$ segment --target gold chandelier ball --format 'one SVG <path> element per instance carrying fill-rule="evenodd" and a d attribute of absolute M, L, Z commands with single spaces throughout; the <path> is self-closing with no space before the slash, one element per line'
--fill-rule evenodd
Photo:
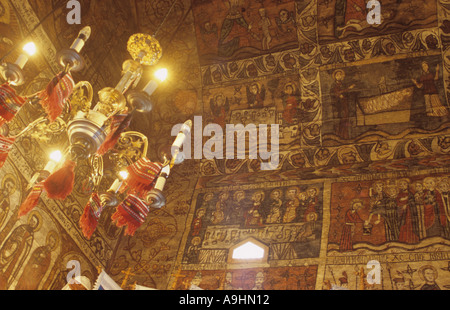
<path fill-rule="evenodd" d="M 144 65 L 154 65 L 158 63 L 162 56 L 162 49 L 160 43 L 153 36 L 146 34 L 139 33 L 131 36 L 128 42 L 127 47 L 128 51 L 134 60 L 139 62 Z"/>

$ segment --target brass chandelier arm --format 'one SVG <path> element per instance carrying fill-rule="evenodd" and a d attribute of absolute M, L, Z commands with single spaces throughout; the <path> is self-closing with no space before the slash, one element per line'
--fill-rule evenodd
<path fill-rule="evenodd" d="M 27 133 L 29 131 L 33 129 L 38 125 L 41 123 L 48 121 L 48 119 L 44 117 L 41 117 L 33 122 L 23 129 L 20 133 L 13 137 L 17 139 L 21 137 Z"/>

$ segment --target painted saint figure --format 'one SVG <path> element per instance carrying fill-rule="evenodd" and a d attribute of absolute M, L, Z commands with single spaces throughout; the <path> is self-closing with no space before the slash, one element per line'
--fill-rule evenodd
<path fill-rule="evenodd" d="M 290 223 L 294 221 L 296 219 L 297 215 L 297 210 L 300 205 L 300 202 L 297 196 L 298 196 L 299 190 L 297 187 L 292 187 L 287 190 L 286 195 L 285 210 L 283 216 L 282 222 L 285 223 Z"/>
<path fill-rule="evenodd" d="M 425 265 L 419 269 L 419 274 L 422 280 L 426 282 L 421 286 L 420 290 L 441 290 L 437 283 L 436 282 L 438 275 L 436 268 L 430 265 Z"/>
<path fill-rule="evenodd" d="M 294 12 L 291 12 L 285 9 L 281 9 L 279 12 L 278 17 L 276 17 L 277 31 L 277 36 L 278 38 L 291 37 L 296 38 L 296 27 L 295 16 Z"/>
<path fill-rule="evenodd" d="M 225 211 L 227 208 L 226 202 L 229 196 L 229 192 L 221 192 L 218 197 L 218 202 L 217 200 L 215 211 L 212 212 L 211 221 L 212 224 L 216 225 L 222 223 L 222 222 L 225 218 Z"/>
<path fill-rule="evenodd" d="M 424 95 L 427 115 L 433 117 L 440 117 L 448 115 L 448 111 L 446 107 L 442 103 L 440 99 L 436 83 L 439 79 L 439 65 L 436 66 L 436 73 L 432 74 L 429 69 L 429 65 L 425 60 L 422 64 L 422 74 L 418 81 L 415 79 L 411 79 L 416 86 L 416 87 L 422 89 Z"/>
<path fill-rule="evenodd" d="M 261 85 L 261 87 L 258 83 L 254 83 L 246 87 L 247 99 L 249 108 L 260 108 L 264 107 L 264 102 L 266 95 L 266 90 L 264 85 Z"/>
<path fill-rule="evenodd" d="M 306 209 L 304 215 L 304 219 L 302 219 L 306 222 L 310 220 L 308 219 L 315 218 L 316 220 L 319 218 L 318 201 L 318 195 L 319 191 L 317 188 L 313 187 L 308 189 L 307 190 Z"/>
<path fill-rule="evenodd" d="M 224 128 L 225 127 L 226 119 L 228 113 L 230 109 L 228 98 L 225 97 L 221 94 L 217 94 L 214 98 L 210 100 L 210 108 L 213 115 L 214 123 L 218 124 L 222 127 Z"/>
<path fill-rule="evenodd" d="M 414 196 L 409 189 L 409 180 L 403 179 L 398 181 L 399 191 L 397 195 L 397 205 L 398 209 L 400 226 L 399 237 L 399 241 L 410 244 L 416 243 L 419 241 L 418 228 L 418 223 L 417 210 L 415 207 Z"/>
<path fill-rule="evenodd" d="M 34 240 L 34 235 L 40 228 L 42 220 L 38 214 L 33 212 L 28 216 L 28 223 L 18 226 L 5 241 L 0 249 L 0 290 L 7 290 L 19 271 L 19 269 L 23 264 L 27 258 L 31 250 Z"/>
<path fill-rule="evenodd" d="M 10 209 L 10 197 L 16 190 L 16 180 L 13 175 L 7 174 L 2 181 L 2 187 L 0 190 L 0 228 L 2 227 L 5 221 Z"/>
<path fill-rule="evenodd" d="M 282 198 L 282 192 L 280 189 L 276 189 L 271 192 L 270 197 L 270 204 L 269 209 L 270 207 L 269 213 L 266 219 L 266 223 L 269 224 L 273 224 L 282 222 L 281 221 L 281 213 L 283 202 L 281 198 Z"/>
<path fill-rule="evenodd" d="M 366 227 L 370 224 L 373 217 L 373 216 L 377 216 L 374 224 L 377 225 L 381 222 L 381 217 L 383 213 L 385 208 L 384 206 L 387 197 L 384 191 L 384 183 L 381 181 L 379 181 L 374 184 L 372 188 L 371 187 L 369 192 L 370 200 L 370 212 L 368 220 L 366 222 Z"/>
<path fill-rule="evenodd" d="M 241 190 L 237 191 L 233 194 L 233 201 L 229 204 L 229 208 L 226 212 L 226 219 L 227 223 L 232 224 L 240 224 L 242 220 L 243 215 L 243 211 L 246 207 L 248 203 L 246 199 L 245 192 Z"/>
<path fill-rule="evenodd" d="M 229 9 L 228 13 L 224 20 L 221 28 L 219 37 L 218 54 L 220 56 L 229 57 L 233 55 L 240 47 L 244 46 L 248 46 L 248 42 L 245 42 L 252 28 L 251 24 L 249 25 L 242 14 L 243 0 L 227 0 L 226 3 Z"/>
<path fill-rule="evenodd" d="M 444 236 L 447 223 L 447 219 L 441 194 L 439 192 L 436 188 L 436 181 L 433 177 L 429 177 L 424 179 L 423 183 L 425 188 L 424 193 L 424 208 L 425 226 L 427 233 L 427 237 L 438 236 Z"/>
<path fill-rule="evenodd" d="M 262 9 L 259 9 L 259 14 L 261 19 L 259 22 L 259 26 L 262 32 L 262 36 L 261 40 L 262 46 L 262 50 L 269 50 L 272 39 L 269 28 L 271 26 L 271 22 L 269 18 L 268 18 L 266 14 L 266 10 L 264 8 L 260 8 Z"/>
<path fill-rule="evenodd" d="M 245 219 L 245 225 L 246 227 L 250 227 L 257 226 L 255 227 L 263 226 L 262 219 L 262 211 L 261 213 L 263 206 L 262 206 L 265 196 L 265 195 L 263 191 L 256 191 L 252 196 L 251 198 L 253 203 L 249 210 L 246 213 L 244 217 Z"/>
<path fill-rule="evenodd" d="M 445 229 L 444 234 L 446 238 L 450 238 L 450 184 L 448 179 L 444 177 L 439 183 L 439 191 L 440 191 L 444 207 L 445 214 L 447 219 L 447 224 L 445 225 Z"/>
<path fill-rule="evenodd" d="M 383 214 L 384 218 L 385 228 L 386 241 L 390 242 L 391 241 L 398 241 L 400 231 L 400 227 L 398 211 L 397 204 L 397 197 L 398 191 L 395 185 L 392 184 L 387 186 L 386 192 L 387 196 L 386 202 L 384 206 L 384 210 Z"/>
<path fill-rule="evenodd" d="M 364 222 L 357 211 L 363 207 L 363 202 L 358 199 L 352 200 L 350 209 L 346 212 L 344 222 L 343 228 L 340 240 L 339 250 L 340 252 L 353 251 L 353 236 L 354 238 L 356 224 Z"/>
<path fill-rule="evenodd" d="M 38 290 L 41 282 L 47 271 L 50 266 L 51 260 L 51 254 L 56 248 L 58 244 L 58 237 L 56 231 L 50 231 L 47 236 L 46 243 L 45 245 L 37 248 L 32 254 L 30 259 L 27 263 L 21 276 L 14 290 Z"/>
<path fill-rule="evenodd" d="M 194 219 L 192 223 L 192 236 L 199 236 L 200 234 L 200 232 L 203 226 L 203 218 L 206 213 L 206 210 L 202 208 L 197 211 L 197 215 Z"/>
<path fill-rule="evenodd" d="M 349 91 L 353 89 L 356 85 L 353 84 L 348 87 L 344 86 L 345 73 L 343 70 L 337 69 L 333 74 L 334 83 L 331 89 L 331 94 L 333 109 L 333 118 L 338 121 L 335 131 L 337 135 L 344 139 L 350 139 L 350 104 Z"/>
<path fill-rule="evenodd" d="M 284 101 L 283 99 L 284 106 L 283 119 L 288 125 L 294 124 L 297 117 L 299 105 L 299 95 L 297 89 L 297 87 L 292 83 L 287 83 L 284 88 Z"/>
<path fill-rule="evenodd" d="M 415 191 L 414 195 L 415 203 L 418 219 L 418 225 L 419 239 L 421 240 L 426 238 L 425 216 L 424 211 L 424 188 L 422 183 L 417 181 L 414 185 L 414 189 Z"/>

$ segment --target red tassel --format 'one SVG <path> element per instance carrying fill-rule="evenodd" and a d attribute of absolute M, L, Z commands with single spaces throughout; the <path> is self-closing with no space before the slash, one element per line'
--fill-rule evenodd
<path fill-rule="evenodd" d="M 117 208 L 115 213 L 113 214 L 111 218 L 113 222 L 116 222 L 116 226 L 120 228 L 126 226 L 125 235 L 133 236 L 138 228 L 144 223 L 149 211 L 147 205 L 137 196 L 133 195 L 129 195 Z"/>
<path fill-rule="evenodd" d="M 15 141 L 15 138 L 7 138 L 0 135 L 0 168 L 3 167 L 3 166 L 6 161 Z"/>
<path fill-rule="evenodd" d="M 106 138 L 103 144 L 102 144 L 97 152 L 97 154 L 101 156 L 108 152 L 109 150 L 113 149 L 119 139 L 121 135 L 129 126 L 132 118 L 132 114 L 123 114 L 114 116 L 112 122 L 110 126 L 110 132 Z"/>
<path fill-rule="evenodd" d="M 102 211 L 102 207 L 100 198 L 97 193 L 93 193 L 89 201 L 85 207 L 83 214 L 80 219 L 79 223 L 83 233 L 85 237 L 89 240 L 91 239 L 93 233 L 96 229 Z"/>
<path fill-rule="evenodd" d="M 148 159 L 144 157 L 133 164 L 127 168 L 129 175 L 125 182 L 130 189 L 139 192 L 143 192 L 151 190 L 153 186 L 155 180 L 160 173 L 162 168 L 162 163 L 153 163 Z"/>
<path fill-rule="evenodd" d="M 21 108 L 26 101 L 26 98 L 20 96 L 16 94 L 14 89 L 10 87 L 7 83 L 0 86 L 0 122 L 3 126 L 4 123 L 10 122 Z"/>
<path fill-rule="evenodd" d="M 49 198 L 54 199 L 62 200 L 66 199 L 68 195 L 70 195 L 73 189 L 75 175 L 74 170 L 76 166 L 76 163 L 70 160 L 67 160 L 62 167 L 47 178 L 44 183 L 44 187 L 46 191 Z"/>
<path fill-rule="evenodd" d="M 62 113 L 66 102 L 72 93 L 74 86 L 74 82 L 72 77 L 70 73 L 61 72 L 56 76 L 53 79 L 47 86 L 45 90 L 41 92 L 38 96 L 41 100 L 40 102 L 42 106 L 47 114 L 50 121 L 52 122 L 56 120 Z"/>
<path fill-rule="evenodd" d="M 43 183 L 41 182 L 35 185 L 25 200 L 20 207 L 18 212 L 18 216 L 19 218 L 24 216 L 27 214 L 36 207 L 39 201 L 41 194 L 44 189 Z"/>

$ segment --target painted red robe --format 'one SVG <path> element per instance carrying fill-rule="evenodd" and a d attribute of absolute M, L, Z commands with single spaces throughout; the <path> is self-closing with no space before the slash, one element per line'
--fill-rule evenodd
<path fill-rule="evenodd" d="M 345 21 L 346 25 L 349 21 L 353 20 L 360 21 L 366 20 L 366 4 L 364 0 L 347 0 L 345 15 Z"/>
<path fill-rule="evenodd" d="M 285 109 L 283 113 L 283 118 L 286 122 L 290 124 L 294 123 L 294 119 L 297 113 L 298 103 L 297 98 L 293 96 L 289 96 L 286 100 L 286 105 Z"/>
<path fill-rule="evenodd" d="M 397 199 L 397 206 L 399 210 L 399 218 L 402 219 L 399 235 L 398 241 L 410 244 L 417 243 L 419 242 L 419 237 L 416 233 L 414 229 L 417 224 L 417 220 L 414 219 L 414 215 L 412 211 L 413 206 L 409 203 L 411 195 L 408 191 L 403 191 L 398 194 Z"/>
<path fill-rule="evenodd" d="M 425 228 L 428 230 L 434 225 L 441 225 L 441 227 L 445 227 L 447 223 L 447 220 L 444 206 L 441 194 L 436 190 L 431 192 L 428 190 L 424 190 L 425 203 L 424 206 Z M 427 196 L 431 197 L 431 202 L 430 200 Z"/>
<path fill-rule="evenodd" d="M 358 223 L 363 223 L 364 221 L 362 220 L 357 212 L 351 212 L 354 210 L 348 210 L 345 216 L 345 222 L 340 241 L 339 251 L 341 252 L 352 251 L 353 249 L 353 240 L 352 227 L 354 226 Z"/>

